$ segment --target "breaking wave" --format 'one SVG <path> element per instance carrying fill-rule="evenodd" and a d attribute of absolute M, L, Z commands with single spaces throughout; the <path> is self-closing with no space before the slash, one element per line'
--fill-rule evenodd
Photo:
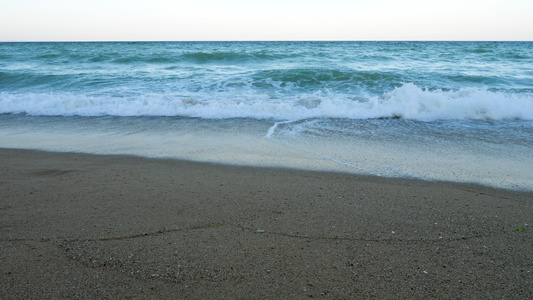
<path fill-rule="evenodd" d="M 287 120 L 318 118 L 372 119 L 377 118 L 396 118 L 420 120 L 426 121 L 451 119 L 472 120 L 533 120 L 533 95 L 529 93 L 517 94 L 491 91 L 477 88 L 465 88 L 454 91 L 433 90 L 423 89 L 413 84 L 406 84 L 379 96 L 353 95 L 321 91 L 307 94 L 296 94 L 276 96 L 251 92 L 247 93 L 240 92 L 160 94 L 154 94 L 126 96 L 95 96 L 70 93 L 0 93 L 0 113 L 56 116 L 174 116 L 206 118 L 210 119 L 243 118 Z"/>

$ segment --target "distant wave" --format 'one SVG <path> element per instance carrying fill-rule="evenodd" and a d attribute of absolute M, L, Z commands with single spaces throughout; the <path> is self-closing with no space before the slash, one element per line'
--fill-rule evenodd
<path fill-rule="evenodd" d="M 215 84 L 222 86 L 226 85 L 229 79 L 234 84 L 245 86 L 249 84 L 255 89 L 274 87 L 302 88 L 306 90 L 315 90 L 325 88 L 337 88 L 359 86 L 372 86 L 376 89 L 385 89 L 400 85 L 406 78 L 401 74 L 384 71 L 373 71 L 327 68 L 295 68 L 293 69 L 274 69 L 240 73 L 222 76 L 218 75 L 214 77 L 207 72 L 194 75 L 190 74 L 182 78 L 172 74 L 165 74 L 159 77 L 153 74 L 145 72 L 138 74 L 132 74 L 127 72 L 116 74 L 102 74 L 95 72 L 84 72 L 68 71 L 42 73 L 31 70 L 17 71 L 0 71 L 0 86 L 5 90 L 22 88 L 27 89 L 36 87 L 45 90 L 63 88 L 70 86 L 74 89 L 82 88 L 94 82 L 105 82 L 105 87 L 113 83 L 118 88 L 128 88 L 122 85 L 135 81 L 140 85 L 149 82 L 153 87 L 157 87 L 157 83 L 169 85 L 179 84 L 186 89 L 197 85 L 208 86 Z M 178 71 L 184 67 L 169 66 L 163 69 L 167 71 Z M 98 91 L 96 85 L 93 91 Z"/>
<path fill-rule="evenodd" d="M 187 53 L 180 55 L 181 59 L 189 60 L 197 63 L 219 61 L 224 61 L 233 62 L 231 61 L 242 62 L 249 61 L 281 59 L 291 56 L 294 56 L 294 54 L 290 55 L 284 54 L 275 54 L 269 53 L 262 51 L 257 52 L 253 52 L 249 53 L 245 52 L 197 52 Z"/>
<path fill-rule="evenodd" d="M 77 55 L 72 53 L 68 54 L 48 53 L 30 57 L 29 59 L 40 62 L 51 62 L 55 63 L 62 62 L 101 62 L 121 64 L 147 63 L 154 64 L 183 63 L 236 63 L 259 62 L 263 60 L 272 60 L 298 57 L 298 53 L 289 53 L 269 52 L 261 50 L 257 51 L 244 51 L 240 52 L 232 51 L 193 51 L 182 53 L 163 52 L 143 53 L 129 53 L 123 54 L 115 52 L 99 53 L 100 52 L 88 53 L 84 56 Z M 7 55 L 6 58 L 11 58 Z"/>
<path fill-rule="evenodd" d="M 65 74 L 38 74 L 34 72 L 19 72 L 15 73 L 7 72 L 0 72 L 0 85 L 4 90 L 8 89 L 12 89 L 32 87 L 41 86 L 50 87 L 62 85 L 77 78 L 73 76 Z"/>
<path fill-rule="evenodd" d="M 311 93 L 323 90 L 330 90 L 336 93 L 352 93 L 358 90 L 365 90 L 375 95 L 380 95 L 397 87 L 406 82 L 414 82 L 418 85 L 433 89 L 444 86 L 451 90 L 473 86 L 485 86 L 492 90 L 512 89 L 525 93 L 533 91 L 529 78 L 524 76 L 514 78 L 502 75 L 484 74 L 466 74 L 462 72 L 430 73 L 423 75 L 394 70 L 368 70 L 352 69 L 340 66 L 333 67 L 323 66 L 287 68 L 246 69 L 227 73 L 210 72 L 208 68 L 198 70 L 194 67 L 185 67 L 181 65 L 167 64 L 149 71 L 132 72 L 128 66 L 117 70 L 100 66 L 77 70 L 63 67 L 49 71 L 38 69 L 8 70 L 0 70 L 0 91 L 6 92 L 23 90 L 27 92 L 58 91 L 75 93 L 89 89 L 94 93 L 106 92 L 111 85 L 115 90 L 126 91 L 142 87 L 146 93 L 160 90 L 161 85 L 174 90 L 179 89 L 183 91 L 224 92 L 226 88 L 240 87 L 253 90 L 254 93 L 264 93 L 268 91 L 277 93 L 294 92 L 300 93 L 304 92 Z M 157 60 L 166 62 L 167 58 L 157 58 Z M 128 60 L 135 58 L 122 58 Z"/>
<path fill-rule="evenodd" d="M 293 84 L 293 87 L 302 87 L 307 89 L 311 87 L 321 88 L 333 84 L 335 88 L 339 85 L 348 86 L 362 85 L 369 86 L 398 86 L 405 77 L 401 74 L 384 71 L 372 71 L 326 68 L 300 68 L 296 69 L 278 69 L 259 71 L 251 76 L 256 83 L 262 80 L 266 80 L 280 84 Z"/>
<path fill-rule="evenodd" d="M 466 88 L 456 91 L 428 90 L 420 88 L 412 84 L 407 84 L 379 96 L 356 96 L 345 94 L 330 94 L 323 92 L 285 96 L 277 98 L 265 94 L 249 93 L 194 93 L 177 95 L 167 94 L 156 94 L 140 96 L 119 97 L 105 96 L 91 96 L 67 93 L 0 93 L 0 113 L 59 116 L 179 116 L 217 119 L 232 118 L 249 118 L 287 120 L 318 118 L 340 118 L 355 119 L 396 118 L 422 120 L 426 121 L 448 119 L 513 120 L 533 120 L 533 94 L 517 94 L 494 92 L 476 88 Z"/>

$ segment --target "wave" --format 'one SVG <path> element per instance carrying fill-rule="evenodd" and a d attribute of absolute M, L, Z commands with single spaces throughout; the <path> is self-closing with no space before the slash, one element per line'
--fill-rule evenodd
<path fill-rule="evenodd" d="M 277 60 L 298 57 L 304 54 L 290 53 L 277 53 L 260 50 L 261 51 L 245 51 L 241 52 L 233 51 L 195 51 L 183 53 L 164 52 L 144 53 L 91 52 L 82 55 L 78 55 L 71 53 L 47 53 L 27 58 L 36 62 L 45 64 L 86 63 L 107 63 L 119 65 L 136 64 L 152 64 L 156 65 L 161 64 L 184 63 L 198 64 L 221 63 L 229 63 L 236 64 Z M 0 57 L 11 58 L 10 56 L 2 55 Z"/>
<path fill-rule="evenodd" d="M 174 54 L 170 53 L 155 53 L 132 56 L 119 57 L 114 59 L 110 59 L 111 62 L 120 64 L 131 63 L 150 63 L 154 64 L 177 63 L 192 63 L 197 64 L 220 63 L 235 63 L 237 64 L 251 62 L 269 61 L 279 59 L 294 57 L 296 54 L 283 54 L 269 53 L 265 51 L 249 52 L 217 51 L 211 52 L 194 52 Z"/>
<path fill-rule="evenodd" d="M 259 52 L 254 52 L 250 53 L 244 52 L 199 52 L 185 53 L 180 56 L 180 58 L 186 60 L 197 63 L 218 62 L 224 61 L 231 62 L 244 62 L 248 61 L 269 60 L 285 58 L 287 55 L 273 54 L 261 51 Z"/>
<path fill-rule="evenodd" d="M 73 77 L 65 74 L 56 75 L 58 74 L 39 74 L 32 72 L 20 72 L 16 73 L 8 72 L 0 72 L 0 86 L 5 90 L 9 88 L 13 89 L 22 88 L 32 87 L 37 86 L 46 86 L 48 87 L 54 84 L 61 86 Z"/>
<path fill-rule="evenodd" d="M 0 113 L 55 116 L 177 116 L 215 119 L 234 118 L 246 118 L 288 120 L 319 118 L 365 119 L 386 118 L 400 118 L 426 121 L 448 119 L 507 120 L 533 120 L 533 94 L 512 94 L 473 88 L 467 88 L 456 91 L 429 90 L 420 88 L 412 84 L 406 84 L 380 96 L 359 96 L 322 92 L 288 95 L 277 97 L 268 94 L 222 92 L 218 93 L 162 94 L 156 94 L 140 96 L 95 96 L 66 93 L 0 93 Z"/>
<path fill-rule="evenodd" d="M 151 73 L 145 72 L 102 73 L 81 71 L 69 71 L 42 73 L 29 70 L 14 72 L 0 72 L 0 85 L 4 91 L 17 90 L 23 89 L 28 92 L 59 90 L 64 92 L 89 89 L 96 93 L 115 85 L 115 89 L 132 90 L 141 86 L 149 90 L 158 90 L 160 86 L 164 86 L 182 90 L 212 92 L 220 93 L 238 88 L 243 89 L 247 92 L 264 93 L 272 92 L 281 93 L 291 93 L 297 91 L 310 93 L 326 89 L 331 89 L 337 92 L 344 91 L 351 91 L 355 88 L 364 88 L 379 93 L 399 85 L 406 80 L 405 75 L 388 72 L 319 68 L 279 69 L 251 71 L 232 74 L 218 74 L 214 75 L 207 72 L 195 74 L 183 67 L 169 66 L 160 68 L 168 73 L 162 75 L 159 71 Z"/>
<path fill-rule="evenodd" d="M 372 85 L 378 85 L 378 83 L 392 85 L 399 85 L 404 76 L 401 74 L 383 71 L 367 71 L 343 69 L 313 68 L 301 68 L 299 69 L 279 69 L 259 71 L 255 73 L 252 77 L 255 81 L 266 80 L 277 82 L 281 84 L 293 84 L 296 86 L 308 88 L 310 86 L 322 87 L 326 84 L 333 83 L 348 85 L 354 85 L 354 84 L 371 86 Z"/>

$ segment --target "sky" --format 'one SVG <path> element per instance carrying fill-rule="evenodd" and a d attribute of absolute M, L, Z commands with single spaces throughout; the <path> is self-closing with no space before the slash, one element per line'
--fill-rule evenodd
<path fill-rule="evenodd" d="M 188 0 L 0 0 L 0 41 L 181 41 L 224 40 L 459 40 L 522 40 L 533 41 L 533 0 L 329 0 Z"/>

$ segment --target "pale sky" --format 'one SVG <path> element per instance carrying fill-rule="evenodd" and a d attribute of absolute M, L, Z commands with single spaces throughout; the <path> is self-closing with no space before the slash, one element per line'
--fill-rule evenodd
<path fill-rule="evenodd" d="M 0 41 L 185 41 L 208 40 L 524 40 L 533 41 L 533 0 L 321 0 L 217 0 L 32 0 L 0 0 Z"/>

